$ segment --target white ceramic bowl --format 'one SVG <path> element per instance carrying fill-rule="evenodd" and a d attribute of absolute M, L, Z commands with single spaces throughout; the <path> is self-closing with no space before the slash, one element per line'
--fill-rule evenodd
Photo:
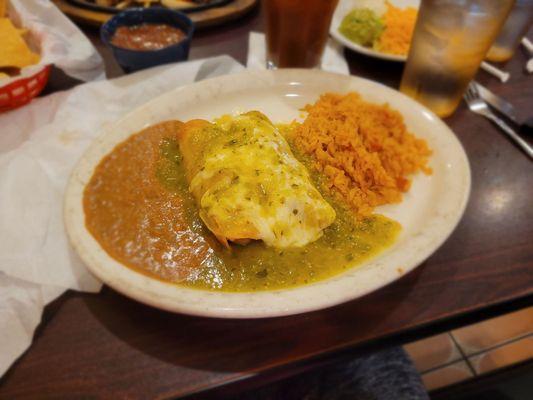
<path fill-rule="evenodd" d="M 331 36 L 337 41 L 353 51 L 372 57 L 378 58 L 391 61 L 405 62 L 407 58 L 407 55 L 394 55 L 380 52 L 353 42 L 340 33 L 338 29 L 343 19 L 351 10 L 363 7 L 370 2 L 368 0 L 340 0 L 340 1 L 334 13 L 330 29 Z M 419 8 L 420 0 L 389 0 L 392 5 L 402 8 L 411 7 Z M 377 3 L 382 0 L 369 0 L 372 2 Z"/>
<path fill-rule="evenodd" d="M 377 83 L 356 77 L 340 75 L 314 70 L 278 70 L 274 71 L 252 71 L 210 79 L 170 91 L 132 112 L 106 129 L 83 156 L 73 172 L 67 188 L 65 202 L 65 217 L 68 234 L 73 245 L 90 270 L 99 278 L 114 289 L 136 300 L 165 310 L 197 315 L 218 317 L 255 318 L 295 314 L 328 307 L 360 297 L 393 281 L 415 268 L 437 249 L 451 233 L 463 214 L 470 190 L 470 170 L 465 152 L 452 131 L 435 115 L 403 94 Z M 400 222 L 404 226 L 395 244 L 374 259 L 333 278 L 293 289 L 244 293 L 233 293 L 198 290 L 160 281 L 136 272 L 113 259 L 102 249 L 86 228 L 82 201 L 83 191 L 99 161 L 119 143 L 150 124 L 169 119 L 213 118 L 221 114 L 256 109 L 262 111 L 275 122 L 289 121 L 298 117 L 301 107 L 316 100 L 323 92 L 344 92 L 357 91 L 367 100 L 378 103 L 388 103 L 402 114 L 410 131 L 427 140 L 434 152 L 429 163 L 434 172 L 431 176 L 419 174 L 414 177 L 412 188 L 405 196 L 402 203 L 379 208 L 378 211 Z"/>

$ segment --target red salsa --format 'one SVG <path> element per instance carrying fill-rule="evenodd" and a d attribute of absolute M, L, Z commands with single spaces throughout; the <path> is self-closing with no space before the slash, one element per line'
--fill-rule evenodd
<path fill-rule="evenodd" d="M 158 50 L 177 43 L 183 40 L 186 36 L 184 32 L 180 29 L 166 24 L 142 24 L 131 26 L 120 26 L 115 32 L 112 38 L 111 43 L 116 46 L 133 50 L 142 50 L 147 51 L 154 50 Z"/>

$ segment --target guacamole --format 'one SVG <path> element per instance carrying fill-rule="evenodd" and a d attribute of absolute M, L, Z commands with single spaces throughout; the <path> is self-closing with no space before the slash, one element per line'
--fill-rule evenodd
<path fill-rule="evenodd" d="M 362 8 L 353 10 L 345 16 L 339 28 L 339 32 L 343 34 L 347 38 L 352 41 L 363 46 L 372 47 L 375 40 L 379 38 L 384 29 L 383 23 L 373 10 L 366 8 Z"/>

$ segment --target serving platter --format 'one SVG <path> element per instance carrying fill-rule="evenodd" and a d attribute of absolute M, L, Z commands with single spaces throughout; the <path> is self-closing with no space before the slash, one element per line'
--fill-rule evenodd
<path fill-rule="evenodd" d="M 371 48 L 360 45 L 346 38 L 343 34 L 339 32 L 339 27 L 344 17 L 353 9 L 365 7 L 366 4 L 370 4 L 368 0 L 340 0 L 338 5 L 334 13 L 330 27 L 330 33 L 333 38 L 344 46 L 358 53 L 372 57 L 390 61 L 405 62 L 407 58 L 407 55 L 399 55 L 389 54 L 377 51 Z M 418 9 L 420 5 L 420 0 L 388 0 L 393 5 L 401 8 L 412 7 Z"/>
<path fill-rule="evenodd" d="M 188 4 L 181 4 L 178 6 L 170 8 L 180 11 L 187 12 L 194 12 L 222 6 L 233 1 L 234 0 L 208 0 L 204 2 L 191 2 Z M 99 4 L 95 1 L 87 0 L 67 0 L 67 2 L 80 7 L 96 11 L 102 11 L 108 13 L 117 13 L 124 10 L 123 9 L 116 6 L 104 5 Z M 127 7 L 142 7 L 142 1 L 137 4 L 132 2 L 132 4 Z M 166 7 L 165 5 L 154 1 L 154 6 L 159 6 Z"/>
<path fill-rule="evenodd" d="M 233 1 L 213 4 L 209 8 L 191 9 L 183 9 L 179 11 L 188 12 L 188 15 L 195 23 L 196 28 L 201 28 L 214 26 L 228 22 L 239 18 L 253 9 L 253 7 L 257 4 L 258 0 L 231 0 Z M 84 24 L 94 26 L 99 26 L 104 23 L 115 14 L 112 12 L 104 10 L 85 7 L 67 0 L 53 0 L 59 9 L 75 21 Z"/>
<path fill-rule="evenodd" d="M 418 266 L 438 248 L 452 232 L 462 216 L 470 192 L 470 170 L 466 154 L 452 131 L 434 114 L 401 93 L 375 82 L 351 76 L 338 75 L 317 70 L 281 69 L 274 71 L 249 71 L 203 81 L 173 90 L 137 109 L 105 129 L 80 160 L 72 174 L 66 190 L 64 211 L 67 230 L 73 246 L 91 271 L 109 286 L 131 298 L 164 310 L 203 316 L 233 318 L 255 318 L 288 315 L 325 308 L 363 296 L 398 279 Z M 330 279 L 290 289 L 242 293 L 199 290 L 164 282 L 134 271 L 110 257 L 86 229 L 83 205 L 83 191 L 99 161 L 119 143 L 151 124 L 170 119 L 188 120 L 195 118 L 211 119 L 226 113 L 260 110 L 276 122 L 287 122 L 299 117 L 302 107 L 317 100 L 320 94 L 327 92 L 347 93 L 353 91 L 360 93 L 365 100 L 377 103 L 387 103 L 402 114 L 409 130 L 427 141 L 433 152 L 430 162 L 433 175 L 418 174 L 414 177 L 412 186 L 401 203 L 380 207 L 375 211 L 401 222 L 402 230 L 396 242 L 384 252 L 367 262 Z"/>

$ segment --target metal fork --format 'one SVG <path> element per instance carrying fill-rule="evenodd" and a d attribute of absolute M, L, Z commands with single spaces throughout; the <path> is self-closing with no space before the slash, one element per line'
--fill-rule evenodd
<path fill-rule="evenodd" d="M 531 159 L 533 159 L 533 147 L 516 133 L 506 122 L 493 113 L 486 102 L 482 99 L 476 86 L 470 83 L 464 95 L 464 98 L 470 110 L 475 113 L 481 115 L 490 120 L 503 130 L 518 146 L 522 148 Z"/>

